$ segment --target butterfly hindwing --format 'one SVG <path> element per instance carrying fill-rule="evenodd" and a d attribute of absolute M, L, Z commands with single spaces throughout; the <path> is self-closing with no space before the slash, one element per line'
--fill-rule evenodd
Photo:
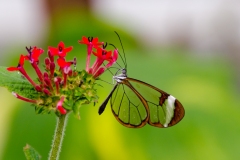
<path fill-rule="evenodd" d="M 135 93 L 134 89 L 130 88 L 126 85 L 119 83 L 116 88 L 112 95 L 111 100 L 111 105 L 112 111 L 117 120 L 123 125 L 127 127 L 136 128 L 142 127 L 147 123 L 148 119 L 148 108 L 144 107 L 146 106 L 143 104 L 147 102 L 141 97 L 137 94 Z"/>

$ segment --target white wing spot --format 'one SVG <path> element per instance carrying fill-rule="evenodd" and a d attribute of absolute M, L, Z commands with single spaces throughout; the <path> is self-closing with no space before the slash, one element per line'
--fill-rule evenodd
<path fill-rule="evenodd" d="M 167 100 L 166 111 L 166 120 L 163 126 L 166 127 L 168 127 L 168 125 L 171 121 L 174 115 L 174 113 L 175 105 L 174 105 L 176 98 L 171 95 L 170 95 Z"/>

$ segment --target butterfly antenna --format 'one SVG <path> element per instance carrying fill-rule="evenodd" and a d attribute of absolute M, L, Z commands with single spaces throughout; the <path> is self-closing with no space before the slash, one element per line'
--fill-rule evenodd
<path fill-rule="evenodd" d="M 113 85 L 113 84 L 109 82 L 102 79 L 99 79 L 99 80 L 111 85 Z M 99 85 L 103 87 L 103 86 L 99 84 Z"/>
<path fill-rule="evenodd" d="M 123 62 L 124 64 L 125 67 L 126 65 L 125 61 L 119 51 L 117 52 L 120 54 L 118 54 Z M 110 43 L 108 44 L 112 46 L 116 49 L 118 48 L 114 47 L 116 46 Z M 122 68 L 117 62 L 116 63 L 120 66 L 118 67 Z"/>
<path fill-rule="evenodd" d="M 120 64 L 117 62 L 115 63 L 121 68 L 122 68 Z M 119 69 L 119 68 L 118 67 L 118 69 Z"/>
<path fill-rule="evenodd" d="M 112 67 L 114 66 L 107 68 L 109 69 L 113 68 L 119 70 L 119 68 L 117 67 Z"/>
<path fill-rule="evenodd" d="M 121 39 L 119 35 L 116 31 L 114 31 L 117 35 L 121 45 L 123 51 L 124 59 L 124 63 L 126 69 L 127 67 L 127 63 L 125 53 Z"/>
<path fill-rule="evenodd" d="M 112 74 L 112 77 L 114 75 L 110 69 L 105 67 L 107 66 L 103 63 L 104 67 Z M 111 66 L 110 68 L 112 68 Z"/>

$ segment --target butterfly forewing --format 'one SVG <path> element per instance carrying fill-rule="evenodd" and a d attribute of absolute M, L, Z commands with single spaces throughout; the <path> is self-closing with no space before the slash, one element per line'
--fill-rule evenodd
<path fill-rule="evenodd" d="M 142 99 L 141 101 L 146 109 L 147 109 L 149 118 L 147 118 L 149 124 L 158 127 L 168 127 L 174 125 L 180 121 L 183 117 L 184 115 L 184 111 L 183 107 L 179 101 L 175 98 L 167 93 L 153 86 L 141 81 L 134 79 L 130 78 L 126 78 L 121 82 L 126 85 L 124 86 L 130 86 L 131 92 L 136 94 L 135 98 Z M 129 102 L 133 101 L 131 98 Z"/>
<path fill-rule="evenodd" d="M 148 119 L 148 108 L 145 107 L 144 103 L 146 103 L 144 99 L 140 97 L 139 96 L 139 95 L 135 93 L 133 89 L 126 85 L 122 84 L 118 84 L 111 98 L 111 105 L 112 111 L 117 120 L 122 124 L 127 127 L 135 128 L 144 126 L 147 123 Z"/>

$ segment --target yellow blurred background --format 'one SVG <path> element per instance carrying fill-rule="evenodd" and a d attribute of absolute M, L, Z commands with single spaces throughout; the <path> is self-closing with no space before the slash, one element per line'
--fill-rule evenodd
<path fill-rule="evenodd" d="M 184 105 L 186 113 L 184 119 L 174 127 L 163 129 L 152 127 L 147 125 L 140 129 L 133 129 L 127 128 L 118 123 L 112 114 L 109 105 L 101 116 L 98 115 L 98 108 L 113 86 L 106 83 L 98 82 L 104 87 L 98 87 L 99 103 L 94 106 L 92 104 L 81 107 L 81 120 L 77 120 L 74 116 L 70 114 L 61 153 L 59 159 L 93 159 L 106 160 L 115 159 L 120 160 L 137 159 L 141 160 L 170 159 L 194 160 L 211 159 L 240 159 L 239 149 L 240 145 L 240 108 L 239 104 L 240 88 L 240 19 L 239 2 L 223 0 L 218 0 L 211 2 L 205 0 L 197 2 L 183 1 L 152 0 L 148 1 L 138 0 L 129 1 L 125 0 L 104 0 L 100 1 L 94 0 L 74 0 L 70 1 L 56 0 L 34 1 L 26 0 L 21 1 L 11 0 L 0 3 L 1 19 L 0 40 L 1 55 L 0 66 L 8 66 L 17 65 L 19 54 L 26 53 L 25 46 L 37 46 L 43 48 L 46 54 L 47 46 L 56 46 L 60 41 L 64 41 L 65 45 L 75 47 L 68 55 L 68 59 L 78 58 L 77 68 L 81 70 L 85 68 L 86 46 L 80 45 L 76 42 L 84 36 L 98 37 L 102 41 L 112 43 L 122 52 L 121 45 L 114 31 L 117 31 L 121 38 L 126 54 L 128 66 L 128 76 L 147 82 L 173 95 Z M 42 159 L 47 159 L 55 127 L 56 119 L 55 114 L 45 115 L 36 115 L 32 106 L 16 99 L 4 88 L 0 88 L 0 159 L 6 160 L 19 159 L 25 159 L 22 149 L 27 143 L 32 146 L 42 155 Z M 112 76 L 107 71 L 101 78 L 112 83 Z M 30 75 L 36 76 L 33 71 L 29 68 Z"/>

